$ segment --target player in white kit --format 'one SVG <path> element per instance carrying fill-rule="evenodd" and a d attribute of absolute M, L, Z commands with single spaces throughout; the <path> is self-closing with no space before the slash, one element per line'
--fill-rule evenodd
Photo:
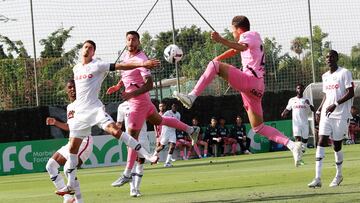
<path fill-rule="evenodd" d="M 302 142 L 302 147 L 303 153 L 305 152 L 307 143 L 308 141 L 309 132 L 308 115 L 309 111 L 315 112 L 315 109 L 312 103 L 309 98 L 303 96 L 304 89 L 304 85 L 302 84 L 297 84 L 296 87 L 296 96 L 289 99 L 288 103 L 281 115 L 284 119 L 288 115 L 291 110 L 292 112 L 292 121 L 293 135 L 296 141 L 298 142 Z"/>
<path fill-rule="evenodd" d="M 140 189 L 140 184 L 143 176 L 145 159 L 142 155 L 138 155 L 136 160 L 130 158 L 128 153 L 127 164 L 124 171 L 122 176 L 118 179 L 112 183 L 112 186 L 119 187 L 123 185 L 128 182 L 130 182 L 130 196 L 137 197 L 141 196 Z M 130 106 L 128 100 L 119 105 L 118 110 L 117 119 L 117 123 L 121 129 L 124 126 L 126 130 L 128 125 L 130 112 Z M 139 133 L 138 140 L 142 147 L 149 151 L 150 151 L 150 144 L 149 140 L 147 136 L 147 126 L 145 121 Z"/>
<path fill-rule="evenodd" d="M 64 170 L 68 177 L 68 181 L 67 186 L 57 191 L 56 194 L 61 195 L 70 194 L 74 194 L 76 171 L 76 167 L 78 163 L 77 153 L 84 137 L 88 136 L 91 132 L 92 126 L 99 125 L 107 132 L 116 138 L 121 139 L 124 143 L 138 152 L 151 161 L 156 161 L 158 157 L 153 157 L 133 138 L 119 128 L 108 114 L 104 111 L 104 106 L 98 97 L 101 89 L 101 85 L 108 71 L 123 70 L 127 70 L 136 68 L 140 66 L 147 68 L 156 67 L 161 63 L 157 60 L 148 60 L 140 62 L 131 61 L 111 64 L 103 62 L 97 59 L 93 59 L 94 54 L 95 56 L 96 45 L 93 41 L 88 40 L 83 43 L 82 52 L 81 63 L 77 64 L 73 69 L 75 83 L 77 91 L 76 92 L 76 96 L 74 116 L 71 123 L 69 123 L 70 134 L 69 137 L 69 156 L 64 167 Z"/>
<path fill-rule="evenodd" d="M 173 154 L 176 144 L 176 129 L 168 126 L 163 125 L 161 131 L 160 146 L 159 146 L 155 149 L 155 153 L 157 156 L 160 152 L 160 151 L 164 149 L 165 145 L 169 144 L 169 148 L 167 158 L 165 162 L 164 167 L 172 167 L 171 161 L 173 160 L 172 154 Z M 171 110 L 166 111 L 163 115 L 164 116 L 171 117 L 176 119 L 178 120 L 182 119 L 180 114 L 177 110 L 177 105 L 172 103 Z"/>
<path fill-rule="evenodd" d="M 69 144 L 62 147 L 56 152 L 53 155 L 48 161 L 46 165 L 46 169 L 48 172 L 52 181 L 56 188 L 56 189 L 60 189 L 64 187 L 65 183 L 63 178 L 59 172 L 60 166 L 64 166 L 66 162 L 67 158 L 69 154 Z M 67 106 L 67 123 L 64 123 L 52 117 L 47 117 L 46 122 L 47 125 L 54 126 L 66 131 L 69 131 L 68 123 L 70 122 L 73 117 L 74 107 L 74 102 L 76 98 L 76 92 L 75 83 L 73 79 L 66 82 L 66 90 L 68 98 L 71 103 Z M 93 146 L 93 139 L 91 135 L 90 135 L 85 138 L 81 144 L 79 149 L 78 156 L 79 160 L 78 167 L 88 159 L 92 152 Z M 75 195 L 73 196 L 69 194 L 63 195 L 64 203 L 70 203 L 74 202 L 79 203 L 83 202 L 79 183 L 76 179 Z"/>
<path fill-rule="evenodd" d="M 316 166 L 315 170 L 316 174 L 312 182 L 308 184 L 309 187 L 314 188 L 322 186 L 321 179 L 321 173 L 323 160 L 325 153 L 325 148 L 327 145 L 329 137 L 333 142 L 336 170 L 336 174 L 329 186 L 334 187 L 339 186 L 343 179 L 342 171 L 343 153 L 341 150 L 342 146 L 342 142 L 347 132 L 349 118 L 351 118 L 350 110 L 352 105 L 352 99 L 354 95 L 354 86 L 351 72 L 344 68 L 337 66 L 338 54 L 335 50 L 330 50 L 326 57 L 326 62 L 329 68 L 327 72 L 322 75 L 324 98 L 316 113 L 316 120 L 320 119 L 319 128 L 319 140 L 316 152 Z"/>

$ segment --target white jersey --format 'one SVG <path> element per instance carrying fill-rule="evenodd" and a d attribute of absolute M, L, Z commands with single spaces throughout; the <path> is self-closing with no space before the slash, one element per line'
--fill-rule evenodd
<path fill-rule="evenodd" d="M 165 134 L 174 134 L 172 135 L 176 136 L 176 129 L 174 128 L 163 125 L 162 128 L 161 132 L 161 136 Z M 181 118 L 181 116 L 179 112 L 175 112 L 175 113 L 171 110 L 169 110 L 165 112 L 162 116 L 166 116 L 176 118 L 178 120 L 182 119 Z"/>
<path fill-rule="evenodd" d="M 90 63 L 84 65 L 80 63 L 76 65 L 73 69 L 75 83 L 76 89 L 76 113 L 80 113 L 84 111 L 90 111 L 98 108 L 103 106 L 102 102 L 98 98 L 102 83 L 106 75 L 110 68 L 110 64 L 101 61 L 94 58 Z"/>
<path fill-rule="evenodd" d="M 306 103 L 306 100 L 308 100 L 310 104 L 311 104 L 309 99 L 305 97 L 299 98 L 296 96 L 297 97 L 290 98 L 286 107 L 287 110 L 292 110 L 292 125 L 295 126 L 301 126 L 308 125 L 308 114 L 310 110 L 310 105 Z"/>
<path fill-rule="evenodd" d="M 326 97 L 325 101 L 322 107 L 321 116 L 325 116 L 326 112 L 326 108 L 336 102 L 346 94 L 346 89 L 353 86 L 353 81 L 351 72 L 344 68 L 338 66 L 338 69 L 332 74 L 328 71 L 322 75 L 323 87 L 323 92 L 325 93 Z M 339 119 L 344 120 L 348 119 L 352 117 L 350 111 L 352 104 L 352 99 L 351 99 L 337 106 L 334 111 L 330 114 L 329 118 Z"/>
<path fill-rule="evenodd" d="M 128 123 L 130 112 L 130 105 L 128 101 L 126 101 L 122 103 L 118 106 L 117 117 L 117 122 L 124 122 L 126 128 L 126 132 L 127 130 Z M 147 130 L 147 126 L 145 121 L 141 129 L 141 133 L 145 132 L 146 134 Z"/>

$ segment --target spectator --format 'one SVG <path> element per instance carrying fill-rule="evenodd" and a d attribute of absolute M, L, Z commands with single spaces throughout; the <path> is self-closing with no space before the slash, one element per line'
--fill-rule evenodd
<path fill-rule="evenodd" d="M 193 147 L 199 158 L 206 158 L 208 153 L 208 144 L 203 138 L 203 133 L 201 128 L 200 127 L 200 131 L 197 142 L 195 143 Z M 199 122 L 197 118 L 193 118 L 192 121 L 192 125 L 195 126 L 199 127 Z M 203 146 L 204 150 L 203 155 L 201 155 L 201 152 L 198 146 L 200 146 L 198 145 Z"/>
<path fill-rule="evenodd" d="M 224 141 L 227 136 L 229 135 L 229 131 L 225 126 L 225 120 L 224 118 L 220 118 L 219 120 L 218 131 L 217 136 L 218 134 L 217 143 L 217 150 L 218 148 L 221 155 L 222 156 L 224 156 L 225 149 L 225 145 Z"/>
<path fill-rule="evenodd" d="M 219 138 L 217 127 L 217 121 L 215 117 L 213 117 L 212 116 L 210 126 L 209 124 L 205 131 L 204 141 L 208 143 L 208 148 L 209 146 L 212 150 L 212 155 L 217 155 L 217 149 L 216 144 L 222 141 L 222 140 L 217 138 Z"/>
<path fill-rule="evenodd" d="M 225 127 L 226 120 L 224 118 L 220 118 L 219 121 L 219 125 L 218 130 L 219 130 L 218 134 L 222 137 L 224 145 L 223 146 L 223 154 L 226 154 L 226 146 L 229 145 L 231 146 L 231 153 L 232 155 L 236 155 L 237 141 L 237 140 L 231 137 L 230 132 L 226 126 Z"/>
<path fill-rule="evenodd" d="M 231 137 L 235 138 L 239 144 L 240 148 L 242 153 L 247 154 L 251 154 L 250 150 L 249 149 L 251 141 L 251 139 L 247 137 L 246 131 L 246 127 L 245 126 L 242 122 L 242 118 L 239 114 L 236 118 L 236 121 L 235 125 L 233 125 L 230 131 Z"/>
<path fill-rule="evenodd" d="M 180 151 L 180 156 L 181 156 L 183 160 L 188 160 L 191 154 L 191 141 L 189 141 L 188 135 L 183 131 L 176 130 L 176 146 Z M 185 148 L 187 152 L 187 155 L 185 155 L 184 150 Z"/>
<path fill-rule="evenodd" d="M 351 110 L 352 119 L 350 119 L 349 130 L 349 134 L 350 142 L 347 142 L 347 144 L 355 144 L 356 142 L 356 136 L 360 131 L 360 117 L 358 113 L 358 108 L 354 106 L 352 106 L 350 112 Z"/>

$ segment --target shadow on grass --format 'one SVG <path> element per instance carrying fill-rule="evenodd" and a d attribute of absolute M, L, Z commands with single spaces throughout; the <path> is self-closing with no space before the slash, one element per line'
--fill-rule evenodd
<path fill-rule="evenodd" d="M 277 201 L 283 201 L 287 202 L 287 200 L 294 200 L 301 201 L 301 199 L 303 199 L 322 196 L 329 196 L 330 199 L 333 196 L 339 195 L 359 193 L 359 191 L 351 191 L 353 192 L 349 192 L 329 193 L 315 193 L 301 194 L 295 195 L 297 194 L 291 195 L 287 195 L 271 196 L 267 197 L 251 198 L 246 200 L 242 199 L 232 198 L 234 199 L 222 199 L 206 201 L 195 201 L 192 203 L 211 203 L 224 202 L 235 203 L 242 202 L 240 203 L 253 202 L 258 202 Z M 341 201 L 342 200 L 338 201 L 341 202 Z"/>

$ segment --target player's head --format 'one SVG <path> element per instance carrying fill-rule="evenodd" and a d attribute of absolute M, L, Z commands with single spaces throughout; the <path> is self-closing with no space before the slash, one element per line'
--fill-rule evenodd
<path fill-rule="evenodd" d="M 198 126 L 199 122 L 197 118 L 195 116 L 192 120 L 192 125 L 194 126 Z"/>
<path fill-rule="evenodd" d="M 296 86 L 296 92 L 298 96 L 302 96 L 305 88 L 304 89 L 304 85 L 300 83 L 299 82 Z"/>
<path fill-rule="evenodd" d="M 140 34 L 139 36 L 138 32 L 134 31 L 128 31 L 126 34 L 126 44 L 127 48 L 130 53 L 135 53 L 139 50 L 140 42 Z"/>
<path fill-rule="evenodd" d="M 358 114 L 358 108 L 356 106 L 352 106 L 350 111 L 352 116 L 354 117 L 355 116 Z"/>
<path fill-rule="evenodd" d="M 224 126 L 226 121 L 224 117 L 220 117 L 219 120 L 219 124 L 222 126 Z"/>
<path fill-rule="evenodd" d="M 68 98 L 70 101 L 71 102 L 75 101 L 76 97 L 76 93 L 75 82 L 73 79 L 69 79 L 66 83 L 66 91 Z"/>
<path fill-rule="evenodd" d="M 237 115 L 236 120 L 236 124 L 240 125 L 241 123 L 242 125 L 242 117 L 239 115 Z"/>
<path fill-rule="evenodd" d="M 331 50 L 326 54 L 325 58 L 326 56 L 326 60 L 325 60 L 327 65 L 330 67 L 337 67 L 338 55 L 337 51 L 333 50 Z"/>
<path fill-rule="evenodd" d="M 164 102 L 160 102 L 159 105 L 159 111 L 161 112 L 165 112 L 166 108 L 166 104 Z"/>
<path fill-rule="evenodd" d="M 215 127 L 217 125 L 217 121 L 216 117 L 212 117 L 211 120 L 211 126 Z"/>
<path fill-rule="evenodd" d="M 94 56 L 96 48 L 96 45 L 94 41 L 90 40 L 86 40 L 83 44 L 82 49 L 82 56 L 86 58 L 92 58 Z"/>
<path fill-rule="evenodd" d="M 240 15 L 238 16 L 233 17 L 232 22 L 232 29 L 233 37 L 237 40 L 239 40 L 239 36 L 243 33 L 250 30 L 250 23 L 247 17 L 245 16 Z"/>
<path fill-rule="evenodd" d="M 171 106 L 171 110 L 174 112 L 178 111 L 177 110 L 177 106 L 174 102 Z"/>

